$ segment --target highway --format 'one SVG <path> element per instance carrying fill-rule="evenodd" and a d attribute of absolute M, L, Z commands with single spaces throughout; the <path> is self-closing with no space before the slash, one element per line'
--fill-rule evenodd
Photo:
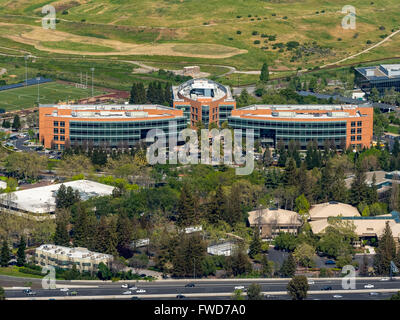
<path fill-rule="evenodd" d="M 57 281 L 57 289 L 41 289 L 40 279 L 30 279 L 32 283 L 32 289 L 36 292 L 36 296 L 32 297 L 26 296 L 20 283 L 12 286 L 3 285 L 6 290 L 6 299 L 33 299 L 37 300 L 42 299 L 113 299 L 129 299 L 134 296 L 143 299 L 175 299 L 178 294 L 184 295 L 186 299 L 204 299 L 209 300 L 230 299 L 236 285 L 247 288 L 252 283 L 257 283 L 261 285 L 262 292 L 266 295 L 267 299 L 290 299 L 286 291 L 287 282 L 291 279 L 253 279 L 195 280 L 163 280 L 151 282 L 121 281 L 117 283 L 93 281 Z M 386 299 L 396 292 L 400 290 L 400 278 L 392 281 L 380 281 L 380 278 L 357 278 L 355 290 L 343 290 L 341 279 L 314 279 L 314 284 L 310 284 L 308 300 L 329 300 L 333 299 L 354 300 L 375 300 Z M 128 290 L 120 287 L 125 283 L 147 291 L 143 293 L 136 293 L 136 290 L 132 290 L 132 294 L 122 295 Z M 69 292 L 77 290 L 78 296 L 68 296 L 66 292 L 59 291 L 63 287 L 69 287 Z M 367 289 L 363 287 L 367 284 L 372 284 L 375 288 Z M 184 287 L 189 283 L 195 283 L 195 287 Z M 321 290 L 326 286 L 330 286 L 333 290 Z M 0 279 L 0 285 L 6 280 L 3 275 Z M 334 298 L 333 295 L 339 295 L 343 298 Z M 371 292 L 378 293 L 370 296 Z"/>

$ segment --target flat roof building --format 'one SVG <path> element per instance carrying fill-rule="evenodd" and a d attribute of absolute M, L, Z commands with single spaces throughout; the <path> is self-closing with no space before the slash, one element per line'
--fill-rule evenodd
<path fill-rule="evenodd" d="M 80 145 L 84 144 L 116 148 L 117 147 L 131 147 L 141 140 L 146 138 L 148 131 L 152 129 L 162 129 L 165 133 L 167 137 L 167 143 L 169 133 L 174 134 L 186 128 L 186 119 L 184 118 L 183 111 L 160 105 L 132 105 L 127 104 L 123 105 L 39 105 L 39 137 L 45 148 L 49 148 L 59 150 L 63 150 L 66 145 Z"/>
<path fill-rule="evenodd" d="M 255 210 L 248 213 L 249 215 L 248 220 L 251 227 L 260 227 L 260 233 L 262 238 L 266 238 L 270 239 L 275 237 L 281 232 L 287 232 L 297 234 L 300 227 L 302 226 L 303 222 L 300 216 L 297 212 L 281 209 L 263 209 L 261 210 Z"/>
<path fill-rule="evenodd" d="M 315 141 L 321 149 L 327 139 L 335 144 L 337 148 L 341 149 L 350 147 L 357 148 L 368 147 L 371 145 L 373 133 L 373 107 L 366 105 L 362 106 L 358 105 L 253 105 L 235 110 L 234 109 L 228 119 L 229 126 L 234 129 L 243 129 L 243 135 L 246 135 L 245 129 L 254 129 L 254 140 L 258 139 L 263 143 L 270 144 L 276 146 L 280 140 L 287 146 L 290 140 L 298 141 L 302 149 L 306 149 L 308 142 Z"/>
<path fill-rule="evenodd" d="M 56 195 L 62 183 L 51 185 L 12 192 L 10 193 L 0 195 L 0 206 L 16 212 L 31 213 L 53 213 L 56 207 L 55 200 Z M 77 190 L 82 200 L 86 200 L 93 197 L 111 195 L 114 187 L 96 182 L 87 180 L 77 180 L 63 183 L 67 187 L 71 187 L 74 191 Z"/>
<path fill-rule="evenodd" d="M 98 272 L 98 266 L 101 262 L 110 267 L 110 264 L 113 259 L 112 255 L 89 251 L 87 248 L 77 247 L 73 248 L 49 244 L 45 244 L 35 249 L 35 264 L 42 266 L 50 265 L 64 270 L 71 269 L 75 265 L 77 270 L 81 272 Z"/>
<path fill-rule="evenodd" d="M 387 89 L 395 88 L 395 90 L 400 91 L 400 64 L 382 64 L 378 66 L 366 67 L 355 68 L 355 82 L 363 91 L 370 92 L 374 87 L 382 94 Z"/>
<path fill-rule="evenodd" d="M 215 123 L 220 125 L 227 120 L 232 110 L 236 109 L 236 103 L 228 86 L 224 86 L 218 83 L 208 79 L 192 79 L 178 86 L 172 86 L 173 96 L 173 108 L 183 110 L 183 111 L 188 123 L 193 127 L 200 121 L 204 124 L 206 128 L 212 123 Z"/>

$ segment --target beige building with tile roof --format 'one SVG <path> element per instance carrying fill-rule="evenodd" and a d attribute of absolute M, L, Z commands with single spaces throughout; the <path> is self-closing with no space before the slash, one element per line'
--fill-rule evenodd
<path fill-rule="evenodd" d="M 317 220 L 326 219 L 330 217 L 335 217 L 339 216 L 348 217 L 360 216 L 358 209 L 350 205 L 338 202 L 331 201 L 326 203 L 318 204 L 312 206 L 309 212 L 310 219 L 313 221 Z"/>
<path fill-rule="evenodd" d="M 263 209 L 249 212 L 248 220 L 251 227 L 255 227 L 260 226 L 260 231 L 262 239 L 263 238 L 271 239 L 277 236 L 281 232 L 287 232 L 297 234 L 300 227 L 302 226 L 303 222 L 300 216 L 297 212 L 281 209 Z"/>

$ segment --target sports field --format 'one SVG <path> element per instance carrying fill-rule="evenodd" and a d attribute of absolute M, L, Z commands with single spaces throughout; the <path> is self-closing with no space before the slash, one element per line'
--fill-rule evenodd
<path fill-rule="evenodd" d="M 75 86 L 55 82 L 40 84 L 39 92 L 40 102 L 41 104 L 52 103 L 83 98 L 91 96 L 91 88 L 85 89 L 75 88 Z M 0 92 L 0 107 L 7 111 L 16 110 L 34 107 L 37 102 L 38 94 L 38 87 L 35 85 L 26 87 L 1 91 Z M 94 89 L 94 95 L 100 95 L 106 92 Z"/>

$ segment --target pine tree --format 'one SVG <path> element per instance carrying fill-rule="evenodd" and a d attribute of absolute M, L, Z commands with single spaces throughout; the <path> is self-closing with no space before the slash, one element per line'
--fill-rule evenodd
<path fill-rule="evenodd" d="M 133 83 L 132 87 L 131 88 L 130 95 L 129 104 L 137 104 L 138 102 L 137 103 L 138 97 L 138 88 L 137 83 Z"/>
<path fill-rule="evenodd" d="M 389 223 L 390 222 L 386 222 L 386 225 L 382 235 L 379 241 L 378 247 L 376 249 L 376 254 L 374 258 L 374 267 L 377 274 L 382 275 L 388 275 L 390 271 L 390 263 L 395 260 L 396 256 L 396 246 Z"/>
<path fill-rule="evenodd" d="M 269 73 L 268 66 L 266 62 L 264 62 L 262 68 L 261 67 L 260 81 L 264 82 L 268 82 L 269 78 Z"/>
<path fill-rule="evenodd" d="M 74 225 L 74 238 L 73 240 L 74 246 L 81 247 L 85 247 L 90 248 L 91 246 L 90 237 L 91 239 L 91 234 L 93 231 L 93 225 L 91 225 L 90 226 L 88 213 L 83 205 L 78 205 L 77 210 L 76 217 Z"/>
<path fill-rule="evenodd" d="M 12 127 L 15 130 L 19 130 L 21 128 L 21 124 L 19 115 L 18 114 L 14 116 Z"/>
<path fill-rule="evenodd" d="M 292 186 L 296 186 L 298 181 L 297 180 L 297 169 L 296 164 L 293 158 L 289 158 L 287 161 L 285 169 L 285 173 L 284 180 L 286 184 L 287 185 Z"/>
<path fill-rule="evenodd" d="M 17 255 L 17 266 L 24 266 L 24 265 L 26 262 L 26 257 L 25 252 L 26 248 L 26 244 L 25 240 L 23 236 L 21 236 L 20 241 L 18 246 Z"/>
<path fill-rule="evenodd" d="M 229 215 L 229 219 L 226 219 L 228 223 L 232 226 L 236 223 L 242 221 L 243 217 L 241 202 L 241 194 L 242 190 L 241 190 L 239 185 L 237 184 L 233 184 L 231 188 L 231 191 L 229 196 L 227 215 Z"/>
<path fill-rule="evenodd" d="M 368 202 L 368 187 L 365 182 L 366 177 L 365 174 L 364 170 L 363 170 L 360 165 L 356 170 L 355 172 L 355 176 L 352 182 L 350 192 L 350 202 L 351 204 L 356 206 L 360 203 L 364 201 Z"/>
<path fill-rule="evenodd" d="M 295 260 L 292 254 L 293 253 L 290 253 L 287 259 L 284 260 L 281 267 L 280 272 L 283 277 L 292 277 L 295 275 L 296 269 L 297 268 Z"/>
<path fill-rule="evenodd" d="M 194 197 L 190 188 L 188 184 L 184 184 L 182 188 L 180 197 L 178 202 L 177 215 L 177 222 L 179 226 L 183 227 L 192 225 L 197 219 L 196 214 L 196 206 Z"/>
<path fill-rule="evenodd" d="M 0 258 L 0 266 L 3 267 L 7 267 L 9 263 L 10 259 L 10 252 L 8 244 L 6 240 L 3 240 L 3 241 Z"/>
<path fill-rule="evenodd" d="M 61 185 L 58 190 L 56 194 L 55 200 L 56 204 L 56 208 L 66 208 L 66 188 L 64 184 L 61 184 Z"/>
<path fill-rule="evenodd" d="M 214 196 L 213 196 L 211 200 L 210 207 L 207 217 L 208 221 L 212 224 L 216 224 L 219 220 L 224 220 L 226 212 L 227 212 L 226 197 L 224 193 L 221 185 L 219 185 L 216 190 L 216 192 Z"/>
<path fill-rule="evenodd" d="M 249 249 L 249 254 L 250 258 L 254 259 L 256 255 L 260 253 L 261 251 L 261 241 L 258 227 L 256 227 L 253 234 L 253 238 L 250 244 Z"/>
<path fill-rule="evenodd" d="M 70 238 L 69 239 L 69 234 L 67 229 L 68 221 L 66 221 L 65 217 L 62 216 L 61 213 L 57 213 L 56 220 L 56 228 L 54 236 L 54 243 L 57 245 L 65 246 L 69 246 Z"/>
<path fill-rule="evenodd" d="M 271 267 L 271 264 L 269 260 L 268 259 L 266 254 L 263 254 L 261 259 L 262 271 L 262 275 L 265 277 L 270 277 L 272 275 L 273 271 Z"/>
<path fill-rule="evenodd" d="M 118 236 L 118 241 L 117 248 L 118 252 L 122 255 L 124 255 L 123 253 L 128 249 L 129 249 L 131 242 L 132 244 L 133 236 L 133 226 L 125 211 L 118 215 L 117 224 L 117 229 L 116 229 Z"/>

